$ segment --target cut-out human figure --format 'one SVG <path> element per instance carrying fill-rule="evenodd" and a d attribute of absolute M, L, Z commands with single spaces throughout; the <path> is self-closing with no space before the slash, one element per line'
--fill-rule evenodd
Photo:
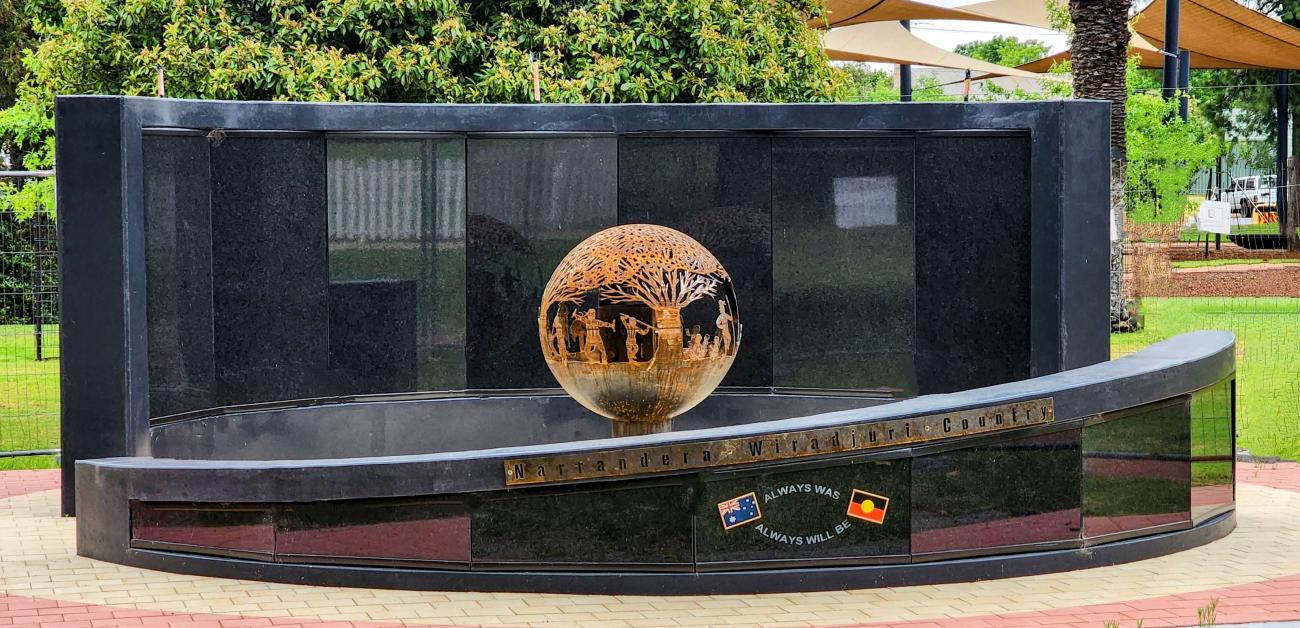
<path fill-rule="evenodd" d="M 721 335 L 713 338 L 708 347 L 707 352 L 707 357 L 714 358 L 723 355 L 722 348 L 722 340 Z"/>
<path fill-rule="evenodd" d="M 685 351 L 685 355 L 686 359 L 699 359 L 705 357 L 706 352 L 705 341 L 703 336 L 699 330 L 699 326 L 693 326 L 688 345 Z"/>
<path fill-rule="evenodd" d="M 552 331 L 554 350 L 554 355 L 558 361 L 567 361 L 569 357 L 567 338 L 568 334 L 567 315 L 567 311 L 562 305 L 559 311 L 552 321 Z"/>
<path fill-rule="evenodd" d="M 732 335 L 732 324 L 734 320 L 733 316 L 727 312 L 726 302 L 722 300 L 718 301 L 719 314 L 715 322 L 718 332 L 718 337 L 721 341 L 719 348 L 720 354 L 731 354 L 733 348 Z"/>
<path fill-rule="evenodd" d="M 601 329 L 615 329 L 615 323 L 598 320 L 594 309 L 589 309 L 575 316 L 575 321 L 580 321 L 584 330 L 583 343 L 581 350 L 584 360 L 591 362 L 608 363 L 608 354 L 601 333 Z"/>
<path fill-rule="evenodd" d="M 639 353 L 638 336 L 647 334 L 651 332 L 653 328 L 632 316 L 625 314 L 620 314 L 620 318 L 625 329 L 625 346 L 628 362 L 636 362 Z"/>

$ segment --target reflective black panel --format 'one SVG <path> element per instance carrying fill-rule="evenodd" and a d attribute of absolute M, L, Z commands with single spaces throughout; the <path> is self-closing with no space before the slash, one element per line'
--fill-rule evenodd
<path fill-rule="evenodd" d="M 314 397 L 328 392 L 329 287 L 325 185 L 325 140 L 320 136 L 268 137 L 228 136 L 212 146 L 212 265 L 215 365 L 219 405 Z"/>
<path fill-rule="evenodd" d="M 150 416 L 163 416 L 213 406 L 213 311 L 209 145 L 205 137 L 193 136 L 144 136 L 144 196 Z"/>
<path fill-rule="evenodd" d="M 377 501 L 298 504 L 282 507 L 278 516 L 276 535 L 277 560 L 322 562 L 332 558 L 345 563 L 368 559 L 381 562 L 408 561 L 467 564 L 469 560 L 469 518 L 459 506 L 446 502 L 412 501 Z"/>
<path fill-rule="evenodd" d="M 1188 403 L 1186 397 L 1105 416 L 1107 420 L 1084 428 L 1084 535 L 1094 537 L 1189 521 L 1190 470 L 1188 458 L 1189 438 Z"/>
<path fill-rule="evenodd" d="M 1030 165 L 1029 136 L 920 136 L 917 140 L 916 255 L 916 369 L 920 394 L 952 392 L 1024 379 L 1030 377 Z M 988 168 L 972 167 L 972 164 L 988 164 Z"/>
<path fill-rule="evenodd" d="M 330 365 L 333 372 L 331 394 L 463 389 L 465 385 L 464 358 L 465 312 L 465 172 L 463 139 L 329 139 L 328 144 L 328 184 L 330 307 Z"/>
<path fill-rule="evenodd" d="M 554 387 L 558 385 L 543 361 L 537 329 L 538 307 L 543 286 L 564 255 L 587 236 L 617 223 L 617 149 L 614 137 L 519 137 L 509 138 L 471 137 L 467 144 L 467 252 L 468 320 L 466 354 L 467 383 L 470 388 L 509 388 Z"/>
<path fill-rule="evenodd" d="M 701 562 L 772 561 L 815 559 L 863 559 L 855 562 L 905 561 L 909 548 L 909 515 L 908 460 L 897 460 L 737 478 L 706 483 L 696 516 L 697 561 Z M 729 502 L 752 493 L 758 507 L 759 518 L 749 518 L 746 504 Z M 859 492 L 856 509 L 849 508 L 856 488 Z"/>
<path fill-rule="evenodd" d="M 1191 439 L 1192 469 L 1191 507 L 1193 520 L 1196 524 L 1234 506 L 1234 480 L 1235 380 L 1226 380 L 1215 385 L 1193 393 L 1191 403 Z"/>
<path fill-rule="evenodd" d="M 212 504 L 161 504 L 136 502 L 131 505 L 132 544 L 147 546 L 185 546 L 173 549 L 192 552 L 205 553 L 249 554 L 270 557 L 275 548 L 275 528 L 273 518 L 273 507 L 264 505 Z"/>
<path fill-rule="evenodd" d="M 689 567 L 692 560 L 691 527 L 691 490 L 684 486 L 656 486 L 641 488 L 621 488 L 604 491 L 583 491 L 544 495 L 522 495 L 484 502 L 473 514 L 472 533 L 473 563 L 538 563 L 529 568 L 544 568 L 546 562 L 560 569 L 572 564 L 631 563 Z"/>
<path fill-rule="evenodd" d="M 619 139 L 619 223 L 651 223 L 678 229 L 697 240 L 716 256 L 733 278 L 744 334 L 738 355 L 722 384 L 729 386 L 771 386 L 771 290 L 772 254 L 771 231 L 771 140 L 763 137 L 683 137 L 673 138 L 627 137 Z"/>
<path fill-rule="evenodd" d="M 1081 526 L 1080 513 L 1080 430 L 1069 430 L 994 445 L 957 450 L 913 459 L 912 553 L 962 550 L 980 550 L 1002 546 L 1079 539 Z"/>
<path fill-rule="evenodd" d="M 774 385 L 785 386 L 861 389 L 884 388 L 899 394 L 915 393 L 914 351 L 915 265 L 913 198 L 914 140 L 907 138 L 785 138 L 773 140 L 772 174 L 774 289 L 773 293 Z"/>

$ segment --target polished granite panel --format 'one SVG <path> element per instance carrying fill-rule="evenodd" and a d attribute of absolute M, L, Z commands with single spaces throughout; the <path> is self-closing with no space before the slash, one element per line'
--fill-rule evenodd
<path fill-rule="evenodd" d="M 214 369 L 212 287 L 211 213 L 208 141 L 198 136 L 147 136 L 143 137 L 145 245 L 149 380 L 149 415 L 153 417 L 213 407 Z"/>
<path fill-rule="evenodd" d="M 322 562 L 331 559 L 347 562 L 362 560 L 385 561 L 409 561 L 469 564 L 469 519 L 462 506 L 438 501 L 405 500 L 401 501 L 372 501 L 296 504 L 282 507 L 277 516 L 275 555 L 282 561 L 305 560 L 309 562 Z"/>
<path fill-rule="evenodd" d="M 903 137 L 861 137 L 817 138 L 774 138 L 772 159 L 774 287 L 773 291 L 774 385 L 779 386 L 857 389 L 887 389 L 898 395 L 914 394 L 918 386 L 913 360 L 915 326 L 914 139 Z"/>
<path fill-rule="evenodd" d="M 917 137 L 916 214 L 916 369 L 920 394 L 947 393 L 1026 379 L 1030 376 L 1030 139 L 1027 135 L 923 136 Z"/>
<path fill-rule="evenodd" d="M 982 551 L 1002 546 L 1080 539 L 1081 527 L 1080 463 L 1081 445 L 1080 430 L 1075 429 L 979 447 L 973 447 L 919 457 L 912 462 L 912 554 L 953 551 Z"/>
<path fill-rule="evenodd" d="M 515 494 L 507 498 L 483 501 L 473 512 L 471 532 L 473 563 L 528 563 L 530 568 L 562 568 L 575 564 L 639 563 L 689 569 L 692 558 L 692 490 L 688 485 L 661 485 L 625 486 L 608 490 L 572 490 L 556 493 Z"/>
<path fill-rule="evenodd" d="M 1187 398 L 1178 399 L 1106 415 L 1105 421 L 1084 427 L 1083 437 L 1083 520 L 1085 537 L 1094 537 L 1189 521 L 1190 470 L 1188 456 L 1190 438 Z"/>
<path fill-rule="evenodd" d="M 256 137 L 233 135 L 212 146 L 212 230 L 214 341 L 219 405 L 294 399 L 327 394 L 329 288 L 325 183 L 325 140 L 320 136 Z"/>
<path fill-rule="evenodd" d="M 415 280 L 334 281 L 330 286 L 329 316 L 329 363 L 333 380 L 330 387 L 331 394 L 374 394 L 415 390 L 417 382 L 416 320 L 417 284 Z"/>
<path fill-rule="evenodd" d="M 1229 379 L 1192 394 L 1191 403 L 1191 508 L 1193 521 L 1198 524 L 1224 510 L 1232 507 L 1235 501 L 1234 480 L 1235 380 Z"/>
<path fill-rule="evenodd" d="M 131 505 L 131 539 L 145 543 L 188 546 L 194 551 L 213 550 L 270 556 L 275 548 L 275 527 L 272 507 L 265 505 L 209 504 L 161 504 L 136 502 Z"/>
<path fill-rule="evenodd" d="M 383 139 L 329 137 L 327 167 L 330 280 L 335 281 L 408 281 L 413 283 L 415 300 L 408 315 L 415 323 L 415 335 L 407 336 L 418 361 L 416 381 L 399 390 L 455 390 L 465 388 L 465 186 L 464 139 Z M 345 388 L 333 391 L 341 395 L 352 391 Z"/>
<path fill-rule="evenodd" d="M 905 561 L 909 550 L 909 460 L 879 461 L 817 469 L 731 478 L 705 483 L 703 498 L 696 508 L 696 559 L 702 563 L 718 563 L 820 559 L 840 559 L 851 562 Z M 761 517 L 733 527 L 720 510 L 720 504 L 751 493 L 755 495 Z M 855 489 L 870 494 L 881 514 L 879 523 L 849 515 L 850 501 Z"/>
<path fill-rule="evenodd" d="M 619 223 L 651 223 L 677 229 L 697 240 L 717 257 L 733 279 L 744 336 L 736 360 L 721 385 L 730 386 L 771 386 L 772 347 L 771 139 L 764 137 L 625 137 L 619 139 Z M 684 326 L 713 324 L 713 317 L 703 321 L 685 321 Z"/>
<path fill-rule="evenodd" d="M 537 329 L 537 310 L 543 287 L 563 256 L 586 237 L 617 223 L 617 146 L 614 137 L 471 137 L 467 143 L 467 311 L 466 364 L 468 388 L 525 388 L 558 386 L 542 359 Z"/>

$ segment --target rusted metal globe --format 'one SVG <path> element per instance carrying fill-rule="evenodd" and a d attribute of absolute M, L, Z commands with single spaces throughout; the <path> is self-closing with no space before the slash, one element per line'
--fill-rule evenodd
<path fill-rule="evenodd" d="M 583 406 L 613 421 L 615 435 L 651 433 L 670 429 L 672 418 L 696 406 L 718 386 L 736 357 L 742 332 L 731 278 L 715 257 L 699 243 L 683 233 L 659 225 L 637 224 L 609 228 L 587 238 L 564 257 L 544 288 L 538 318 L 540 344 L 548 366 L 562 387 Z"/>

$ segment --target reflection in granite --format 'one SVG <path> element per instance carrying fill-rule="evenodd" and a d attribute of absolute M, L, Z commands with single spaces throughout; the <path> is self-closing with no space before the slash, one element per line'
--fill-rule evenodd
<path fill-rule="evenodd" d="M 463 139 L 382 139 L 332 138 L 328 139 L 329 270 L 332 281 L 413 281 L 415 301 L 409 314 L 415 324 L 415 335 L 408 336 L 417 361 L 416 381 L 390 392 L 413 390 L 456 390 L 465 388 L 464 355 L 465 313 L 465 168 Z M 338 394 L 361 392 L 345 386 L 332 392 Z"/>
<path fill-rule="evenodd" d="M 529 563 L 530 568 L 545 568 L 547 564 L 564 569 L 566 564 L 639 563 L 680 566 L 689 571 L 692 560 L 691 517 L 692 489 L 686 486 L 663 485 L 638 488 L 625 485 L 616 489 L 601 491 L 574 490 L 549 494 L 514 494 L 510 498 L 485 501 L 474 511 L 471 530 L 474 563 Z"/>
<path fill-rule="evenodd" d="M 469 563 L 469 518 L 459 506 L 437 501 L 405 500 L 401 501 L 363 501 L 289 505 L 280 509 L 277 519 L 276 538 L 276 559 L 312 558 L 307 562 L 322 562 L 319 558 L 366 559 L 381 561 L 423 561 Z"/>
<path fill-rule="evenodd" d="M 1191 469 L 1191 506 L 1193 522 L 1197 524 L 1233 506 L 1234 502 L 1234 450 L 1235 380 L 1230 379 L 1193 393 L 1191 400 L 1191 425 L 1190 429 L 1192 464 Z"/>
<path fill-rule="evenodd" d="M 619 224 L 648 223 L 670 227 L 693 237 L 717 257 L 733 278 L 744 328 L 740 350 L 722 386 L 771 386 L 771 305 L 771 140 L 765 137 L 625 137 L 619 139 Z M 683 312 L 685 328 L 698 324 L 707 330 L 717 312 L 701 312 L 702 320 L 691 320 L 691 307 Z"/>
<path fill-rule="evenodd" d="M 1030 137 L 1026 136 L 921 136 L 917 138 L 916 255 L 916 369 L 920 394 L 946 393 L 1021 380 L 1030 377 Z M 996 176 L 972 163 L 996 165 Z"/>
<path fill-rule="evenodd" d="M 149 413 L 152 418 L 214 406 L 211 218 L 209 164 L 209 147 L 206 138 L 195 136 L 144 136 L 143 141 L 143 191 L 144 199 L 149 381 Z"/>
<path fill-rule="evenodd" d="M 1081 527 L 1080 463 L 1081 445 L 1080 430 L 1075 429 L 980 447 L 973 447 L 919 457 L 912 462 L 912 554 L 959 550 L 982 550 L 1003 546 L 1079 539 Z"/>
<path fill-rule="evenodd" d="M 467 144 L 467 270 L 468 274 L 466 360 L 468 388 L 525 388 L 558 386 L 543 361 L 537 331 L 537 309 L 543 286 L 565 254 L 587 236 L 617 223 L 617 142 L 612 136 L 547 138 L 541 137 L 471 137 Z"/>
<path fill-rule="evenodd" d="M 323 395 L 328 359 L 328 266 L 325 185 L 325 141 L 321 136 L 259 137 L 232 135 L 212 145 L 212 267 L 215 357 L 218 392 L 216 405 L 295 399 Z"/>
<path fill-rule="evenodd" d="M 702 499 L 696 508 L 696 554 L 698 562 L 769 561 L 831 558 L 905 561 L 909 550 L 909 489 L 908 460 L 880 461 L 818 469 L 732 478 L 704 484 Z M 761 519 L 724 530 L 718 504 L 752 492 L 756 493 Z M 854 488 L 889 500 L 877 505 L 883 512 L 881 524 L 847 515 Z"/>
<path fill-rule="evenodd" d="M 773 140 L 772 173 L 773 205 L 773 266 L 774 385 L 781 386 L 856 389 L 884 388 L 902 396 L 915 393 L 918 381 L 913 365 L 915 317 L 915 263 L 913 196 L 914 141 L 909 138 L 785 138 Z"/>
<path fill-rule="evenodd" d="M 1084 536 L 1091 537 L 1189 521 L 1189 428 L 1187 399 L 1180 398 L 1175 400 L 1105 415 L 1106 421 L 1085 427 L 1083 438 L 1083 506 Z"/>
<path fill-rule="evenodd" d="M 193 551 L 209 548 L 235 552 L 271 555 L 275 547 L 275 533 L 272 507 L 266 505 L 162 504 L 137 502 L 131 505 L 131 537 L 133 541 L 191 546 Z"/>
<path fill-rule="evenodd" d="M 332 394 L 372 394 L 415 390 L 417 375 L 416 337 L 417 288 L 415 280 L 334 281 L 330 286 L 329 319 L 329 362 L 333 380 L 330 390 Z"/>

